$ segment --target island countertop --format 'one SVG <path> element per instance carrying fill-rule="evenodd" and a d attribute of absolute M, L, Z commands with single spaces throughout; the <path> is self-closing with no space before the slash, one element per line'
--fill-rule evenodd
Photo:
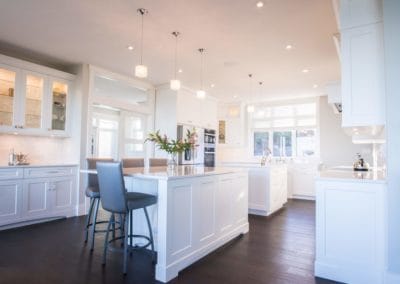
<path fill-rule="evenodd" d="M 129 177 L 141 178 L 146 179 L 162 179 L 167 180 L 187 178 L 204 176 L 219 175 L 225 174 L 236 173 L 244 171 L 244 169 L 228 167 L 209 167 L 189 165 L 180 165 L 173 168 L 175 169 L 170 169 L 166 167 L 147 167 L 127 168 L 123 168 L 124 176 Z M 82 169 L 81 173 L 97 174 L 97 170 L 86 170 Z"/>
<path fill-rule="evenodd" d="M 386 183 L 386 176 L 385 172 L 380 170 L 358 171 L 349 170 L 341 169 L 331 169 L 329 170 L 325 170 L 320 172 L 316 178 L 317 180 L 348 181 L 358 182 L 381 183 Z"/>

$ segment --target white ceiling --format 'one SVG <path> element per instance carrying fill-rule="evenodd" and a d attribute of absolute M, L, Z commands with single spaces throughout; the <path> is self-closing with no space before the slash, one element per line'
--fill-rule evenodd
<path fill-rule="evenodd" d="M 140 19 L 135 10 L 143 6 L 150 11 L 145 18 L 144 62 L 149 68 L 149 81 L 155 85 L 168 82 L 173 75 L 173 62 L 174 40 L 170 32 L 177 30 L 181 32 L 179 43 L 179 66 L 184 70 L 179 76 L 183 84 L 194 89 L 199 88 L 199 71 L 200 59 L 197 49 L 203 46 L 206 50 L 204 61 L 204 78 L 206 89 L 210 94 L 224 100 L 232 100 L 234 95 L 238 95 L 237 99 L 252 100 L 259 96 L 263 99 L 323 94 L 324 83 L 340 79 L 340 68 L 332 37 L 337 30 L 331 0 L 264 0 L 264 8 L 258 9 L 253 0 L 78 0 L 16 0 L 2 1 L 0 12 L 0 53 L 15 53 L 56 66 L 71 66 L 81 63 L 90 63 L 126 75 L 133 76 L 134 67 L 138 62 Z M 248 73 L 254 73 L 254 87 L 253 96 L 249 93 Z M 130 52 L 126 47 L 129 43 L 135 45 L 136 49 Z M 295 48 L 289 52 L 285 50 L 286 44 L 292 44 Z M 258 81 L 264 81 L 261 91 L 256 85 Z M 311 70 L 308 74 L 301 73 L 304 68 Z M 319 84 L 318 88 L 313 88 L 313 84 Z"/>

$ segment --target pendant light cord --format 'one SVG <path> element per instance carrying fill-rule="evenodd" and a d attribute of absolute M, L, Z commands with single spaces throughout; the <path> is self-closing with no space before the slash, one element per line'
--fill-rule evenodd
<path fill-rule="evenodd" d="M 200 65 L 200 89 L 204 91 L 203 88 L 203 56 L 204 48 L 200 48 L 199 51 L 201 55 L 200 58 L 200 62 L 201 60 Z"/>
<path fill-rule="evenodd" d="M 176 40 L 175 41 L 175 52 L 174 69 L 174 79 L 178 78 L 177 77 L 177 51 L 178 41 L 178 37 L 179 33 L 178 32 L 174 32 L 173 35 L 174 35 Z"/>
<path fill-rule="evenodd" d="M 143 58 L 143 39 L 144 23 L 144 14 L 141 10 L 140 14 L 141 12 L 141 48 L 140 63 L 142 66 Z"/>

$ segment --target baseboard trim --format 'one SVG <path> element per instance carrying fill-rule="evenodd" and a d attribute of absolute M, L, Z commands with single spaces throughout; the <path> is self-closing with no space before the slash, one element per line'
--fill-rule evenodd
<path fill-rule="evenodd" d="M 298 195 L 293 194 L 295 195 L 292 195 L 291 199 L 307 200 L 310 200 L 315 201 L 315 196 Z"/>
<path fill-rule="evenodd" d="M 384 269 L 379 269 L 372 266 L 359 266 L 354 264 L 349 266 L 332 264 L 319 261 L 315 261 L 315 276 L 331 280 L 345 283 L 364 284 L 373 284 L 384 283 Z"/>
<path fill-rule="evenodd" d="M 27 226 L 36 224 L 41 223 L 49 222 L 66 218 L 66 216 L 57 216 L 55 217 L 40 218 L 38 219 L 28 220 L 10 224 L 0 226 L 0 231 L 5 230 L 17 228 Z"/>

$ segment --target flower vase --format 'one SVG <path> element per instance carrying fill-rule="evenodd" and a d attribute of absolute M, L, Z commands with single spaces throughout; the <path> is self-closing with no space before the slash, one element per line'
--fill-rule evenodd
<path fill-rule="evenodd" d="M 176 155 L 176 153 L 168 153 L 167 161 L 167 165 L 168 169 L 174 169 L 177 164 Z"/>

